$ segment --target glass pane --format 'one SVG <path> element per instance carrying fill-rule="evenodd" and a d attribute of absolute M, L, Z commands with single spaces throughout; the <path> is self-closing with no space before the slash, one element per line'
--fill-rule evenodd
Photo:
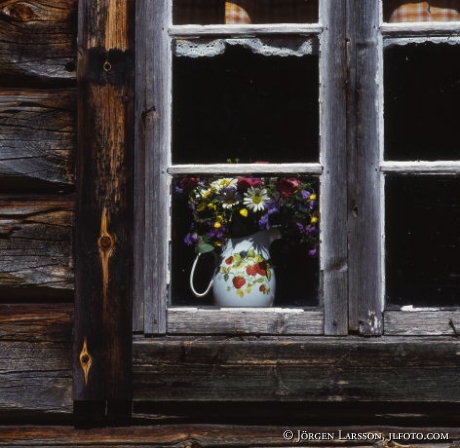
<path fill-rule="evenodd" d="M 388 22 L 415 22 L 438 21 L 456 21 L 460 20 L 460 2 L 457 0 L 440 0 L 418 1 L 396 0 L 384 0 L 383 8 L 384 10 L 384 20 Z"/>
<path fill-rule="evenodd" d="M 386 286 L 387 304 L 423 306 L 447 306 L 460 305 L 460 178 L 444 176 L 388 176 L 386 183 Z"/>
<path fill-rule="evenodd" d="M 175 0 L 173 4 L 173 24 L 244 24 L 283 23 L 305 23 L 318 21 L 318 7 L 317 0 L 235 0 L 231 2 L 220 0 Z"/>
<path fill-rule="evenodd" d="M 249 287 L 264 289 L 266 278 L 276 278 L 274 306 L 293 306 L 297 307 L 318 306 L 318 278 L 319 268 L 317 252 L 319 235 L 318 208 L 318 179 L 295 177 L 271 177 L 199 178 L 189 177 L 175 179 L 172 212 L 172 273 L 171 304 L 185 306 L 214 305 L 213 291 L 201 298 L 194 297 L 190 285 L 190 277 L 193 262 L 196 256 L 195 250 L 210 250 L 202 255 L 196 269 L 193 283 L 197 292 L 205 292 L 216 268 L 221 265 L 226 269 L 230 281 L 239 276 L 244 277 L 235 286 L 245 293 Z M 270 235 L 273 239 L 268 256 L 261 260 L 247 250 L 225 255 L 224 248 L 229 238 L 243 239 L 269 227 L 282 233 L 282 240 L 278 234 Z M 243 202 L 253 194 L 250 185 L 266 190 L 260 211 Z M 246 306 L 244 294 L 241 298 L 242 306 Z M 242 274 L 232 269 L 244 269 Z"/>
<path fill-rule="evenodd" d="M 220 40 L 193 42 L 181 41 L 177 43 L 173 65 L 173 163 L 224 163 L 229 159 L 250 163 L 259 161 L 274 162 L 313 162 L 318 160 L 319 110 L 318 99 L 318 58 L 316 41 L 305 40 L 257 39 L 218 39 Z"/>
<path fill-rule="evenodd" d="M 460 101 L 460 46 L 445 44 L 424 43 L 389 47 L 385 51 L 384 70 L 385 96 L 385 160 L 451 160 L 460 158 L 460 146 L 458 136 L 458 113 Z"/>

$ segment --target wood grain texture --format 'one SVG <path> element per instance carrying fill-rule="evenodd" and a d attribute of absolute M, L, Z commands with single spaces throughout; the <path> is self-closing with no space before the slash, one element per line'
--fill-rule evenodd
<path fill-rule="evenodd" d="M 238 308 L 222 309 L 199 309 L 191 307 L 168 308 L 168 325 L 167 330 L 168 334 L 264 334 L 268 335 L 283 334 L 314 334 L 319 335 L 323 334 L 324 322 L 324 313 L 320 311 L 305 311 L 301 309 L 289 309 L 275 308 L 251 310 Z"/>
<path fill-rule="evenodd" d="M 57 414 L 68 414 L 72 413 L 71 388 L 71 357 L 72 305 L 56 305 L 0 305 L 0 421 L 15 416 L 25 416 L 35 414 L 45 416 L 48 412 L 50 420 Z"/>
<path fill-rule="evenodd" d="M 0 297 L 4 300 L 12 295 L 25 297 L 36 296 L 44 298 L 48 295 L 60 295 L 68 298 L 72 297 L 74 285 L 71 235 L 72 231 L 74 203 L 72 198 L 36 197 L 20 198 L 22 197 L 0 196 L 0 269 Z"/>
<path fill-rule="evenodd" d="M 3 193 L 13 190 L 28 190 L 33 193 L 36 188 L 55 190 L 64 188 L 68 189 L 74 186 L 74 160 L 76 152 L 76 93 L 75 89 L 61 90 L 32 90 L 10 89 L 0 91 L 0 133 L 2 137 L 0 141 L 0 189 Z"/>
<path fill-rule="evenodd" d="M 322 276 L 322 288 L 325 318 L 324 323 L 324 333 L 332 335 L 344 335 L 348 333 L 348 303 L 347 220 L 347 156 L 344 150 L 347 134 L 346 130 L 347 120 L 345 80 L 346 63 L 345 34 L 346 2 L 338 0 L 329 2 L 320 2 L 322 10 L 321 14 L 327 21 L 328 25 L 322 37 L 323 55 L 321 59 L 321 68 L 322 78 L 320 87 L 321 97 L 321 146 L 324 169 L 321 179 L 320 202 L 321 224 L 321 239 L 322 243 L 320 257 Z"/>
<path fill-rule="evenodd" d="M 350 441 L 345 439 L 353 434 L 371 432 L 382 436 L 382 440 L 373 445 L 374 441 L 363 443 L 353 443 L 357 448 L 373 446 L 381 448 L 385 445 L 381 442 L 389 433 L 412 432 L 424 434 L 431 432 L 448 433 L 451 441 L 459 437 L 460 433 L 458 428 L 445 426 L 433 427 L 412 426 L 406 427 L 385 425 L 371 426 L 315 426 L 307 427 L 309 433 L 334 433 L 333 440 L 318 441 L 318 440 L 303 441 L 299 444 L 296 439 L 288 440 L 282 437 L 287 428 L 283 426 L 221 425 L 156 425 L 154 426 L 119 428 L 105 428 L 86 430 L 77 430 L 68 426 L 15 426 L 0 427 L 0 446 L 39 446 L 44 447 L 59 446 L 86 447 L 90 446 L 111 447 L 144 447 L 159 448 L 170 447 L 192 448 L 225 446 L 229 447 L 306 446 L 351 446 Z M 422 448 L 445 448 L 452 446 L 447 440 L 439 443 L 417 441 L 416 446 Z M 291 428 L 295 436 L 306 427 L 300 426 Z M 399 445 L 389 445 L 397 448 Z"/>
<path fill-rule="evenodd" d="M 77 213 L 75 257 L 76 297 L 74 362 L 74 398 L 78 401 L 130 401 L 131 390 L 132 242 L 133 92 L 133 1 L 111 0 L 97 1 L 79 0 L 78 67 L 78 109 L 79 117 L 78 136 L 79 158 L 77 166 Z"/>
<path fill-rule="evenodd" d="M 224 338 L 220 340 L 203 338 L 139 341 L 134 343 L 134 396 L 136 401 L 185 401 L 208 402 L 228 401 L 251 402 L 288 401 L 349 402 L 410 402 L 414 403 L 433 402 L 460 403 L 460 386 L 456 380 L 460 363 L 457 340 L 453 338 L 392 338 L 364 339 L 357 337 L 326 338 L 322 337 L 303 337 L 278 340 L 267 338 L 252 338 L 238 339 Z"/>
<path fill-rule="evenodd" d="M 348 160 L 348 228 L 349 308 L 349 330 L 364 335 L 379 335 L 383 332 L 382 317 L 381 241 L 381 213 L 380 178 L 379 113 L 378 77 L 379 63 L 379 2 L 359 2 L 347 0 L 347 41 L 348 65 L 347 114 L 348 133 L 347 138 Z"/>
<path fill-rule="evenodd" d="M 418 310 L 416 311 L 387 311 L 384 313 L 385 331 L 385 335 L 394 336 L 411 336 L 438 335 L 460 337 L 460 311 L 456 310 L 449 311 L 437 310 Z"/>
<path fill-rule="evenodd" d="M 22 0 L 0 0 L 0 76 L 4 82 L 8 80 L 15 85 L 23 83 L 24 79 L 54 82 L 61 80 L 75 79 L 76 56 L 77 10 L 77 0 L 36 0 L 32 1 Z"/>

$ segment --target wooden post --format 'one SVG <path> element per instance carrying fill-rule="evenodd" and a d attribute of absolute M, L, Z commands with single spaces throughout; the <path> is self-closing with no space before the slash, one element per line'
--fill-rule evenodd
<path fill-rule="evenodd" d="M 78 148 L 77 179 L 78 197 L 77 202 L 75 251 L 76 295 L 74 357 L 74 395 L 76 418 L 96 419 L 117 418 L 120 412 L 124 417 L 129 411 L 131 396 L 131 368 L 132 250 L 132 189 L 131 185 L 133 109 L 133 0 L 79 0 L 78 65 Z"/>
<path fill-rule="evenodd" d="M 379 58 L 378 54 L 379 30 L 378 2 L 359 2 L 355 0 L 348 0 L 348 78 L 348 120 L 348 187 L 349 259 L 349 328 L 351 332 L 369 336 L 381 335 L 383 331 L 381 293 L 381 255 L 379 249 L 381 245 L 381 227 L 379 138 L 378 82 Z"/>

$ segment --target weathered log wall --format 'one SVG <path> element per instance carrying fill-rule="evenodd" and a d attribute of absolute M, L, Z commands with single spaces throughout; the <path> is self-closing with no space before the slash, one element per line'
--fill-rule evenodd
<path fill-rule="evenodd" d="M 41 421 L 48 414 L 51 421 L 57 422 L 67 416 L 66 421 L 72 411 L 71 390 L 71 355 L 72 305 L 27 305 L 0 305 L 0 423 L 14 419 L 27 419 L 31 421 Z"/>
<path fill-rule="evenodd" d="M 0 421 L 69 421 L 72 410 L 71 390 L 72 378 L 71 362 L 72 306 L 74 284 L 72 253 L 72 235 L 75 195 L 76 117 L 77 113 L 76 68 L 77 0 L 0 0 Z"/>
<path fill-rule="evenodd" d="M 24 190 L 32 192 L 38 189 L 45 191 L 67 191 L 73 188 L 74 182 L 74 160 L 76 149 L 76 91 L 72 89 L 30 89 L 0 88 L 0 192 L 5 193 Z"/>
<path fill-rule="evenodd" d="M 15 86 L 26 83 L 49 84 L 61 83 L 75 78 L 76 60 L 77 0 L 55 0 L 51 1 L 43 0 L 26 1 L 18 0 L 0 0 L 0 78 L 3 84 L 8 83 Z"/>

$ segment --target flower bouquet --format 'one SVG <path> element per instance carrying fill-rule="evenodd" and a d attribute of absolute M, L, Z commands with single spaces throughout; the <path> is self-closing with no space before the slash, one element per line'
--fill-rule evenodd
<path fill-rule="evenodd" d="M 242 237 L 261 230 L 278 229 L 283 239 L 299 243 L 308 243 L 310 256 L 316 256 L 318 244 L 318 224 L 319 219 L 317 195 L 312 184 L 301 177 L 185 177 L 178 180 L 176 187 L 176 192 L 187 197 L 189 207 L 192 213 L 192 222 L 190 230 L 184 240 L 186 244 L 195 246 L 197 253 L 209 252 L 222 246 L 226 238 Z"/>

